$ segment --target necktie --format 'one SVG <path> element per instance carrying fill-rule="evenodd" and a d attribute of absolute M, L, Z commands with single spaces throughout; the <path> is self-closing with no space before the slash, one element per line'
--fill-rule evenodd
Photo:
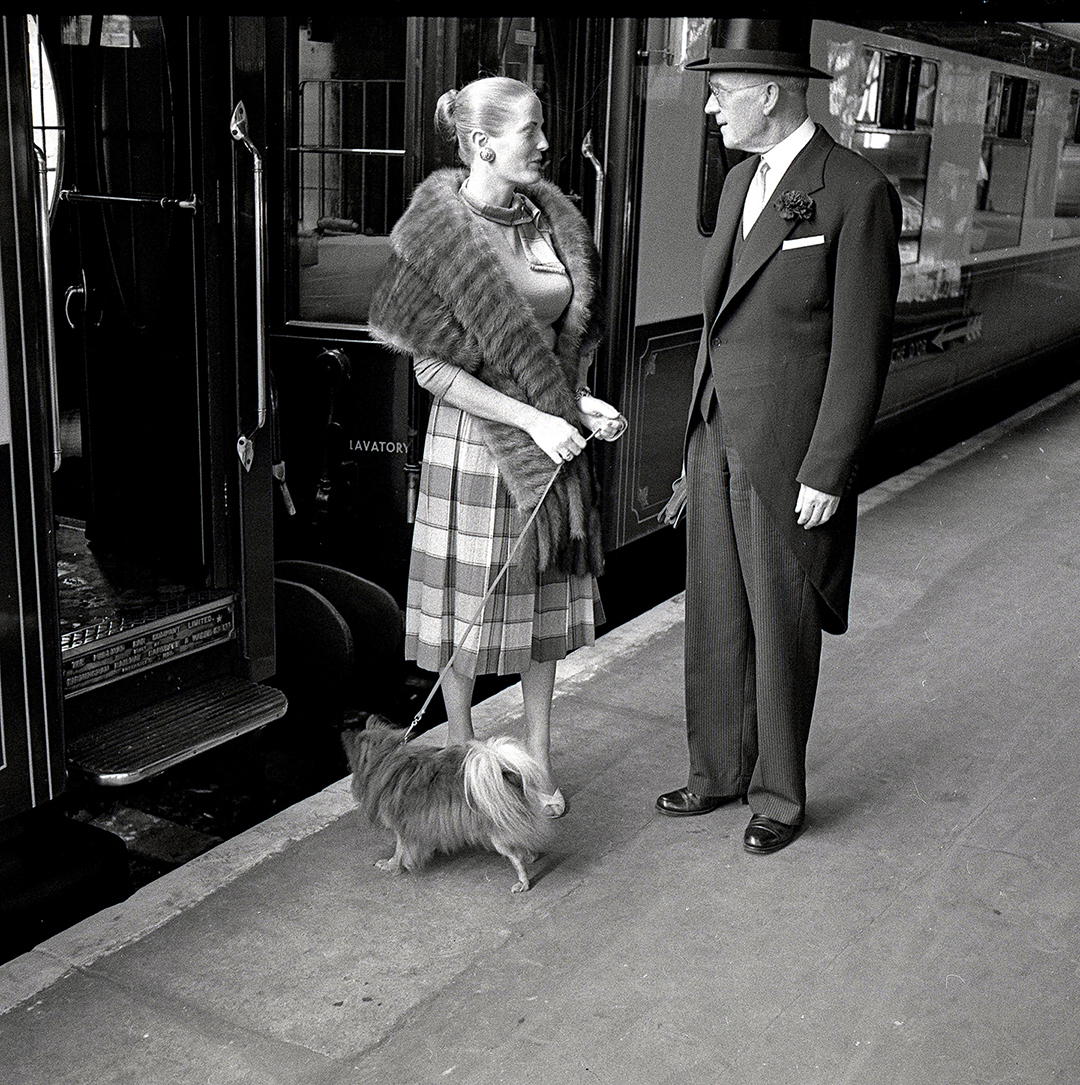
<path fill-rule="evenodd" d="M 765 205 L 766 177 L 769 167 L 763 157 L 748 192 L 743 211 L 742 232 L 743 238 L 747 236 Z"/>

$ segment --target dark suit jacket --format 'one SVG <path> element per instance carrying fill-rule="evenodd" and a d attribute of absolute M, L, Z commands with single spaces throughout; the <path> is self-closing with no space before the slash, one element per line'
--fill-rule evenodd
<path fill-rule="evenodd" d="M 694 376 L 693 412 L 704 380 L 706 357 L 710 360 L 726 436 L 739 452 L 755 488 L 827 605 L 822 627 L 833 633 L 845 630 L 854 552 L 856 498 L 848 491 L 879 405 L 890 359 L 892 323 L 899 282 L 900 200 L 883 173 L 859 155 L 838 145 L 819 125 L 809 144 L 797 156 L 746 239 L 736 268 L 731 267 L 732 248 L 749 185 L 760 159 L 754 155 L 732 169 L 722 189 L 716 229 L 705 253 L 703 278 L 705 324 Z M 794 511 L 800 482 L 842 498 L 838 512 L 826 525 L 808 531 L 798 525 Z M 800 193 L 814 201 L 810 218 L 783 218 L 775 203 L 788 192 Z M 791 247 L 802 238 L 811 243 Z"/>

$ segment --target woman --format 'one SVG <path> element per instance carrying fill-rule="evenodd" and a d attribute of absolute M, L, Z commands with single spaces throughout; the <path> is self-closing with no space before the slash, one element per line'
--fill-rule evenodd
<path fill-rule="evenodd" d="M 373 300 L 369 321 L 377 339 L 412 357 L 417 380 L 435 397 L 428 425 L 415 526 L 406 617 L 406 654 L 423 668 L 440 672 L 464 641 L 442 684 L 450 744 L 473 738 L 471 707 L 476 674 L 521 674 L 527 746 L 542 767 L 549 789 L 541 798 L 549 817 L 565 814 L 566 802 L 551 773 L 549 729 L 557 659 L 594 640 L 594 625 L 604 620 L 595 581 L 603 562 L 590 470 L 583 452 L 587 434 L 614 440 L 626 423 L 613 407 L 592 397 L 585 384 L 588 350 L 597 340 L 599 323 L 595 316 L 598 257 L 587 224 L 565 195 L 540 177 L 546 142 L 541 103 L 529 87 L 512 78 L 483 78 L 440 97 L 435 116 L 437 131 L 455 141 L 466 170 L 439 169 L 419 185 L 391 235 L 392 253 L 387 272 Z M 558 465 L 563 465 L 517 558 L 485 606 L 481 623 L 466 629 Z"/>

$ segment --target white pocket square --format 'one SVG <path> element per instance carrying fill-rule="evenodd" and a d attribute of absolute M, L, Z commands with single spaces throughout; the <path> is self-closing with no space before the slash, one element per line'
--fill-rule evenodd
<path fill-rule="evenodd" d="M 825 235 L 815 235 L 811 236 L 793 238 L 786 240 L 782 243 L 782 250 L 795 249 L 805 247 L 820 245 L 825 243 Z"/>

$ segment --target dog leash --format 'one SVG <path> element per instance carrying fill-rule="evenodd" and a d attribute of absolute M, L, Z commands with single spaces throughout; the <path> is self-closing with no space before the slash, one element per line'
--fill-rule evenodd
<path fill-rule="evenodd" d="M 485 593 L 476 612 L 448 660 L 447 664 L 443 667 L 422 706 L 409 725 L 402 739 L 402 745 L 408 741 L 413 731 L 422 719 L 468 636 L 481 619 L 485 607 L 495 589 L 512 564 L 517 553 L 536 517 L 543 503 L 567 461 L 558 463 L 546 485 L 537 503 L 516 540 L 505 562 Z M 584 437 L 586 442 L 595 435 L 590 433 Z"/>

